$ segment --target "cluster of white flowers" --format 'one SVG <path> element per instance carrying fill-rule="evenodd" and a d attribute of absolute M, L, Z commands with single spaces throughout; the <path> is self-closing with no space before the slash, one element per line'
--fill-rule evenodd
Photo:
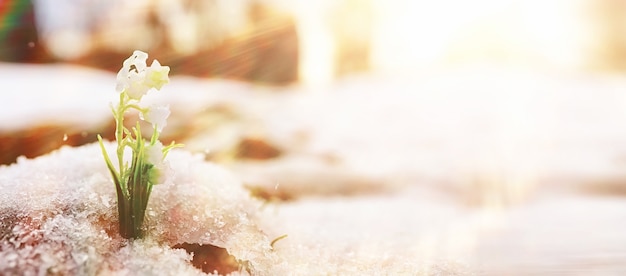
<path fill-rule="evenodd" d="M 120 234 L 126 238 L 134 238 L 141 237 L 143 231 L 142 226 L 148 199 L 153 185 L 164 183 L 171 169 L 165 159 L 168 152 L 173 148 L 183 146 L 173 142 L 166 147 L 158 140 L 160 132 L 166 125 L 166 120 L 170 114 L 169 106 L 142 106 L 140 100 L 153 88 L 159 90 L 169 82 L 168 74 L 171 69 L 167 66 L 163 66 L 155 59 L 150 67 L 146 67 L 147 54 L 136 50 L 130 57 L 123 62 L 123 66 L 117 75 L 116 89 L 119 94 L 119 104 L 112 108 L 116 123 L 116 132 L 118 164 L 117 169 L 112 163 L 105 148 L 101 136 L 98 137 L 105 160 L 116 186 L 120 219 Z M 141 119 L 151 123 L 153 128 L 152 137 L 148 140 L 144 140 L 139 125 L 128 130 L 124 124 L 125 113 L 130 109 L 137 110 Z M 132 151 L 132 160 L 130 164 L 124 161 L 124 150 L 129 146 Z"/>
<path fill-rule="evenodd" d="M 139 100 L 152 88 L 160 90 L 163 85 L 169 83 L 168 75 L 170 70 L 169 66 L 161 66 L 157 60 L 154 60 L 150 67 L 146 67 L 146 61 L 148 57 L 147 53 L 137 50 L 123 62 L 123 66 L 117 75 L 117 80 L 116 91 L 122 93 L 125 89 L 131 99 Z"/>
<path fill-rule="evenodd" d="M 164 84 L 170 83 L 168 76 L 170 69 L 168 66 L 161 66 L 157 60 L 153 61 L 149 68 L 146 64 L 148 56 L 145 52 L 136 50 L 130 57 L 123 62 L 123 66 L 117 75 L 116 91 L 120 93 L 124 93 L 128 96 L 130 100 L 140 101 L 143 96 L 147 94 L 149 90 L 153 88 L 160 90 Z M 166 125 L 166 120 L 170 113 L 168 106 L 149 106 L 139 110 L 141 119 L 150 122 L 160 133 Z"/>

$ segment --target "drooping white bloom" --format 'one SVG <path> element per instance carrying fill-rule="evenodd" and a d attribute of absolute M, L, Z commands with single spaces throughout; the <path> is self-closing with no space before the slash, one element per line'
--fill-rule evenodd
<path fill-rule="evenodd" d="M 163 149 L 164 148 L 161 142 L 157 141 L 154 145 L 146 145 L 145 152 L 145 157 L 147 162 L 152 165 L 152 166 L 148 172 L 149 181 L 153 184 L 161 184 L 167 181 L 166 177 L 170 172 L 171 168 L 168 162 L 164 160 Z"/>
<path fill-rule="evenodd" d="M 164 85 L 170 82 L 168 76 L 170 70 L 169 66 L 161 66 L 157 60 L 154 60 L 150 67 L 146 68 L 146 77 L 145 82 L 148 86 L 156 88 L 158 91 Z"/>
<path fill-rule="evenodd" d="M 130 87 L 131 83 L 143 78 L 137 75 L 141 72 L 145 71 L 146 65 L 146 61 L 148 56 L 147 53 L 137 50 L 135 50 L 131 56 L 123 62 L 123 66 L 120 70 L 117 75 L 116 91 L 121 93 L 126 88 Z"/>
<path fill-rule="evenodd" d="M 151 106 L 146 108 L 145 112 L 140 113 L 140 118 L 152 124 L 153 127 L 157 129 L 158 132 L 161 132 L 163 128 L 167 125 L 167 119 L 170 114 L 169 105 L 163 106 Z"/>
<path fill-rule="evenodd" d="M 143 72 L 136 73 L 138 72 L 130 72 L 128 78 L 129 82 L 126 88 L 126 92 L 128 96 L 132 99 L 138 100 L 142 97 L 148 92 L 151 87 L 145 84 L 144 80 L 145 78 L 145 72 L 141 71 Z"/>
<path fill-rule="evenodd" d="M 130 98 L 135 100 L 139 100 L 152 88 L 161 89 L 163 85 L 169 82 L 168 76 L 170 69 L 168 66 L 161 66 L 157 60 L 154 60 L 150 67 L 145 66 L 148 55 L 144 52 L 136 50 L 129 58 L 124 61 L 122 69 L 118 72 L 117 77 L 116 90 L 121 94 L 124 90 Z"/>
<path fill-rule="evenodd" d="M 161 142 L 157 140 L 155 144 L 154 145 L 150 144 L 146 145 L 145 150 L 145 156 L 148 163 L 155 165 L 155 167 L 158 167 L 162 162 L 163 164 L 163 148 L 164 148 Z"/>

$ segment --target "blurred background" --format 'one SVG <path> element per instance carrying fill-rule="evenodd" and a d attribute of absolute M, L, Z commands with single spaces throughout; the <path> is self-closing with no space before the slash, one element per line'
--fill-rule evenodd
<path fill-rule="evenodd" d="M 620 71 L 626 69 L 624 0 L 600 0 L 500 1 L 490 0 L 458 1 L 359 0 L 323 1 L 239 0 L 228 1 L 142 0 L 133 1 L 65 0 L 2 0 L 1 7 L 0 60 L 9 62 L 52 63 L 67 62 L 117 71 L 117 61 L 135 48 L 144 50 L 173 67 L 173 73 L 207 77 L 224 77 L 275 84 L 296 82 L 311 83 L 329 82 L 339 77 L 361 72 L 377 71 L 393 74 L 468 64 L 493 64 L 557 70 L 601 71 Z"/>
<path fill-rule="evenodd" d="M 621 79 L 626 69 L 626 0 L 474 1 L 345 0 L 337 1 L 229 0 L 190 1 L 186 0 L 0 0 L 0 59 L 6 70 L 0 80 L 19 93 L 6 93 L 2 141 L 2 164 L 13 163 L 21 154 L 31 158 L 64 145 L 79 145 L 94 141 L 97 133 L 109 134 L 112 122 L 104 119 L 106 112 L 88 118 L 89 128 L 77 123 L 74 109 L 83 105 L 97 111 L 103 93 L 80 91 L 78 84 L 94 83 L 86 90 L 105 90 L 106 86 L 68 72 L 61 68 L 88 68 L 115 73 L 132 50 L 141 49 L 171 68 L 171 75 L 220 83 L 238 83 L 226 90 L 199 83 L 178 87 L 177 91 L 195 91 L 172 109 L 181 109 L 164 138 L 191 143 L 191 150 L 203 151 L 212 143 L 210 159 L 260 155 L 259 159 L 279 157 L 281 152 L 304 157 L 310 154 L 321 161 L 331 178 L 351 170 L 359 180 L 370 184 L 353 187 L 341 180 L 333 187 L 343 192 L 364 187 L 395 186 L 398 178 L 409 184 L 424 176 L 461 181 L 462 192 L 473 191 L 470 201 L 484 202 L 486 190 L 496 190 L 494 200 L 501 203 L 525 198 L 546 177 L 614 177 L 626 140 L 620 118 L 626 118 Z M 199 102 L 199 108 L 189 108 L 189 102 Z M 305 164 L 297 173 L 313 170 Z M 33 83 L 25 75 L 41 80 Z"/>
<path fill-rule="evenodd" d="M 281 152 L 299 156 L 315 156 L 334 177 L 352 169 L 360 183 L 381 182 L 370 186 L 395 186 L 394 181 L 412 183 L 418 177 L 451 178 L 461 182 L 462 191 L 480 191 L 473 201 L 484 202 L 484 191 L 495 189 L 495 202 L 523 199 L 546 177 L 612 177 L 619 171 L 626 139 L 620 119 L 626 119 L 622 80 L 626 64 L 626 0 L 475 1 L 343 0 L 339 1 L 227 0 L 190 1 L 186 0 L 0 0 L 0 58 L 5 72 L 0 81 L 18 93 L 4 93 L 2 149 L 2 163 L 10 164 L 20 156 L 34 157 L 64 145 L 78 145 L 94 141 L 97 133 L 109 134 L 112 122 L 104 119 L 106 112 L 91 117 L 70 115 L 81 105 L 97 111 L 103 93 L 81 91 L 93 83 L 87 90 L 107 90 L 95 79 L 78 77 L 66 68 L 89 68 L 114 74 L 131 51 L 139 48 L 170 67 L 173 77 L 187 77 L 193 84 L 172 89 L 191 92 L 172 108 L 180 110 L 165 138 L 190 143 L 193 150 L 203 151 L 212 143 L 210 159 L 260 155 L 259 159 L 279 158 Z M 77 117 L 89 118 L 92 129 L 76 124 Z M 346 192 L 353 188 L 343 180 L 333 188 Z M 236 92 L 225 91 L 214 83 L 222 83 Z M 312 170 L 304 164 L 298 173 Z M 189 107 L 190 102 L 200 103 L 196 109 Z"/>
<path fill-rule="evenodd" d="M 271 115 L 272 111 L 254 115 L 265 118 L 260 127 L 269 133 L 294 131 L 293 136 L 313 136 L 308 132 L 334 133 L 339 129 L 380 121 L 378 133 L 342 133 L 367 142 L 366 152 L 385 147 L 384 139 L 405 139 L 417 156 L 425 156 L 424 150 L 433 152 L 434 156 L 420 160 L 410 157 L 384 163 L 386 167 L 401 167 L 398 163 L 433 163 L 432 159 L 444 159 L 472 172 L 477 163 L 489 167 L 509 163 L 509 167 L 537 170 L 537 159 L 545 161 L 544 152 L 556 150 L 554 145 L 576 147 L 600 146 L 600 142 L 610 138 L 614 150 L 622 146 L 619 118 L 624 118 L 622 94 L 615 91 L 626 66 L 626 0 L 600 0 L 501 1 L 493 0 L 457 1 L 362 0 L 320 1 L 246 0 L 131 0 L 0 0 L 0 62 L 12 64 L 67 65 L 117 72 L 121 62 L 135 49 L 146 51 L 150 56 L 171 67 L 171 74 L 209 80 L 233 81 L 268 88 L 262 91 L 289 92 L 301 95 L 302 109 L 286 96 L 266 100 L 272 108 L 283 111 L 282 115 Z M 63 144 L 80 144 L 95 139 L 90 131 L 71 131 L 66 141 L 39 138 L 68 133 L 67 127 L 54 131 L 45 122 L 30 132 L 18 126 L 19 136 L 11 126 L 29 120 L 27 101 L 41 96 L 41 88 L 15 87 L 21 93 L 4 95 L 7 106 L 4 127 L 11 142 L 4 142 L 4 163 L 11 163 L 21 154 L 32 157 Z M 253 94 L 242 101 L 225 104 L 263 106 L 256 88 L 240 88 Z M 69 106 L 89 102 L 85 93 L 76 92 L 74 100 L 60 100 L 62 91 L 59 96 L 43 107 L 62 102 Z M 70 75 L 51 68 L 57 74 L 54 87 L 71 92 L 62 79 L 73 80 Z M 446 150 L 457 151 L 471 159 L 441 157 Z M 18 78 L 5 73 L 6 87 L 14 87 Z M 570 149 L 548 156 L 569 160 Z M 221 110 L 213 107 L 221 100 L 211 99 L 202 110 Z M 300 138 L 274 142 L 299 146 Z M 187 114 L 197 119 L 181 116 L 190 122 L 207 120 L 196 114 Z M 29 139 L 51 144 L 42 150 Z M 195 84 L 202 95 L 216 92 Z M 183 124 L 171 133 L 189 134 Z M 337 136 L 307 140 L 340 141 Z M 307 94 L 330 95 L 323 99 L 310 98 Z M 376 114 L 365 123 L 361 113 Z M 322 146 L 333 156 L 337 148 Z M 310 110 L 303 120 L 290 113 L 303 114 Z M 306 126 L 306 120 L 315 121 L 316 126 Z M 531 157 L 529 147 L 539 152 Z M 6 69 L 15 75 L 22 70 Z M 20 113 L 22 120 L 10 120 Z M 447 146 L 427 146 L 432 142 Z M 309 141 L 308 147 L 320 147 Z M 399 155 L 410 156 L 400 149 Z"/>
<path fill-rule="evenodd" d="M 0 164 L 12 164 L 22 155 L 33 158 L 64 145 L 76 146 L 95 141 L 96 133 L 112 139 L 113 124 L 104 103 L 113 92 L 114 74 L 135 48 L 171 67 L 172 82 L 157 100 L 171 105 L 172 115 L 162 138 L 187 144 L 186 149 L 204 154 L 206 159 L 229 167 L 259 198 L 291 205 L 293 217 L 282 217 L 305 226 L 291 232 L 310 231 L 314 237 L 323 227 L 337 225 L 333 236 L 357 240 L 351 231 L 342 237 L 340 230 L 353 228 L 341 218 L 326 225 L 325 197 L 346 196 L 334 208 L 353 203 L 351 196 L 380 196 L 375 201 L 399 219 L 379 233 L 370 215 L 385 222 L 388 213 L 360 214 L 373 237 L 394 237 L 394 233 L 431 231 L 413 253 L 472 258 L 490 275 L 538 275 L 566 265 L 574 269 L 598 268 L 601 276 L 622 271 L 626 245 L 621 204 L 626 184 L 626 0 L 322 0 L 318 1 L 270 0 L 0 0 L 0 89 L 10 90 L 0 94 Z M 406 213 L 407 208 L 447 213 L 451 205 L 455 210 L 443 227 L 433 222 L 439 220 Z M 358 206 L 370 204 L 367 198 L 339 214 L 358 219 Z M 597 233 L 582 246 L 572 228 Z M 385 197 L 400 191 L 410 198 L 406 201 Z M 322 200 L 302 206 L 299 200 L 311 197 Z M 323 223 L 312 225 L 317 214 Z M 404 227 L 412 219 L 418 223 Z"/>

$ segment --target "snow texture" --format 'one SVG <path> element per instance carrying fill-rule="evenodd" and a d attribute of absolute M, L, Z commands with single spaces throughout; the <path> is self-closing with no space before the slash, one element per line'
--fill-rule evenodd
<path fill-rule="evenodd" d="M 256 275 L 281 275 L 281 261 L 271 249 L 270 240 L 256 225 L 257 213 L 260 203 L 252 199 L 235 178 L 222 169 L 182 150 L 173 150 L 168 157 L 174 172 L 169 183 L 155 186 L 149 202 L 146 217 L 147 235 L 146 239 L 129 241 L 120 238 L 118 230 L 116 197 L 114 187 L 97 144 L 92 144 L 77 148 L 65 147 L 48 155 L 33 159 L 20 158 L 17 164 L 0 167 L 0 185 L 3 191 L 0 196 L 0 274 L 7 275 L 15 274 L 36 275 L 55 274 L 70 275 L 199 275 L 204 274 L 190 264 L 192 256 L 182 249 L 172 249 L 174 245 L 182 243 L 209 244 L 225 248 L 239 260 L 248 263 L 250 271 Z M 107 144 L 108 150 L 113 154 L 114 144 Z"/>

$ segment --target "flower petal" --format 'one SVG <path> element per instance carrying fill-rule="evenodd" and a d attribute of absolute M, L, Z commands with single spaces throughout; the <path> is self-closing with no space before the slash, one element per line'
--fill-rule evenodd
<path fill-rule="evenodd" d="M 148 56 L 148 54 L 144 52 L 137 50 L 135 50 L 130 58 L 132 62 L 131 64 L 134 65 L 135 68 L 137 72 L 140 72 L 146 69 L 146 63 Z M 129 65 L 129 70 L 132 69 Z"/>
<path fill-rule="evenodd" d="M 145 158 L 148 163 L 153 165 L 148 172 L 148 176 L 149 182 L 155 185 L 164 183 L 167 181 L 167 177 L 171 172 L 171 168 L 168 162 L 164 160 L 163 149 L 164 148 L 161 142 L 157 141 L 154 145 L 147 145 L 145 149 Z"/>
<path fill-rule="evenodd" d="M 133 77 L 134 75 L 141 74 L 146 74 L 142 72 L 144 72 L 146 68 L 146 61 L 148 57 L 147 53 L 141 51 L 135 50 L 132 55 L 123 62 L 123 66 L 118 73 L 116 79 L 116 91 L 120 93 L 124 90 L 128 89 L 134 85 L 133 82 L 139 81 L 142 82 L 146 75 L 144 75 L 139 79 Z M 136 93 L 139 91 L 135 90 L 132 94 L 131 98 L 139 99 L 144 93 Z"/>
<path fill-rule="evenodd" d="M 143 81 L 145 73 L 143 72 L 138 73 L 134 72 L 130 72 L 128 77 L 128 81 L 129 80 L 126 92 L 131 99 L 139 100 L 149 91 L 151 87 L 147 86 Z"/>
<path fill-rule="evenodd" d="M 168 75 L 170 70 L 169 66 L 161 66 L 157 60 L 154 60 L 150 67 L 146 68 L 146 85 L 153 87 L 160 91 L 163 85 L 169 83 L 169 79 Z"/>
<path fill-rule="evenodd" d="M 116 79 L 116 91 L 120 93 L 126 88 L 129 86 L 128 74 L 128 70 L 124 67 L 118 72 Z"/>
<path fill-rule="evenodd" d="M 161 142 L 159 141 L 155 141 L 157 142 L 153 145 L 150 144 L 146 146 L 145 150 L 145 154 L 146 160 L 149 163 L 155 165 L 155 167 L 158 167 L 163 161 L 163 146 Z"/>
<path fill-rule="evenodd" d="M 167 119 L 170 114 L 169 106 L 152 106 L 148 108 L 144 113 L 140 114 L 142 119 L 152 124 L 154 128 L 156 128 L 158 132 L 161 132 L 163 128 L 167 125 Z"/>

